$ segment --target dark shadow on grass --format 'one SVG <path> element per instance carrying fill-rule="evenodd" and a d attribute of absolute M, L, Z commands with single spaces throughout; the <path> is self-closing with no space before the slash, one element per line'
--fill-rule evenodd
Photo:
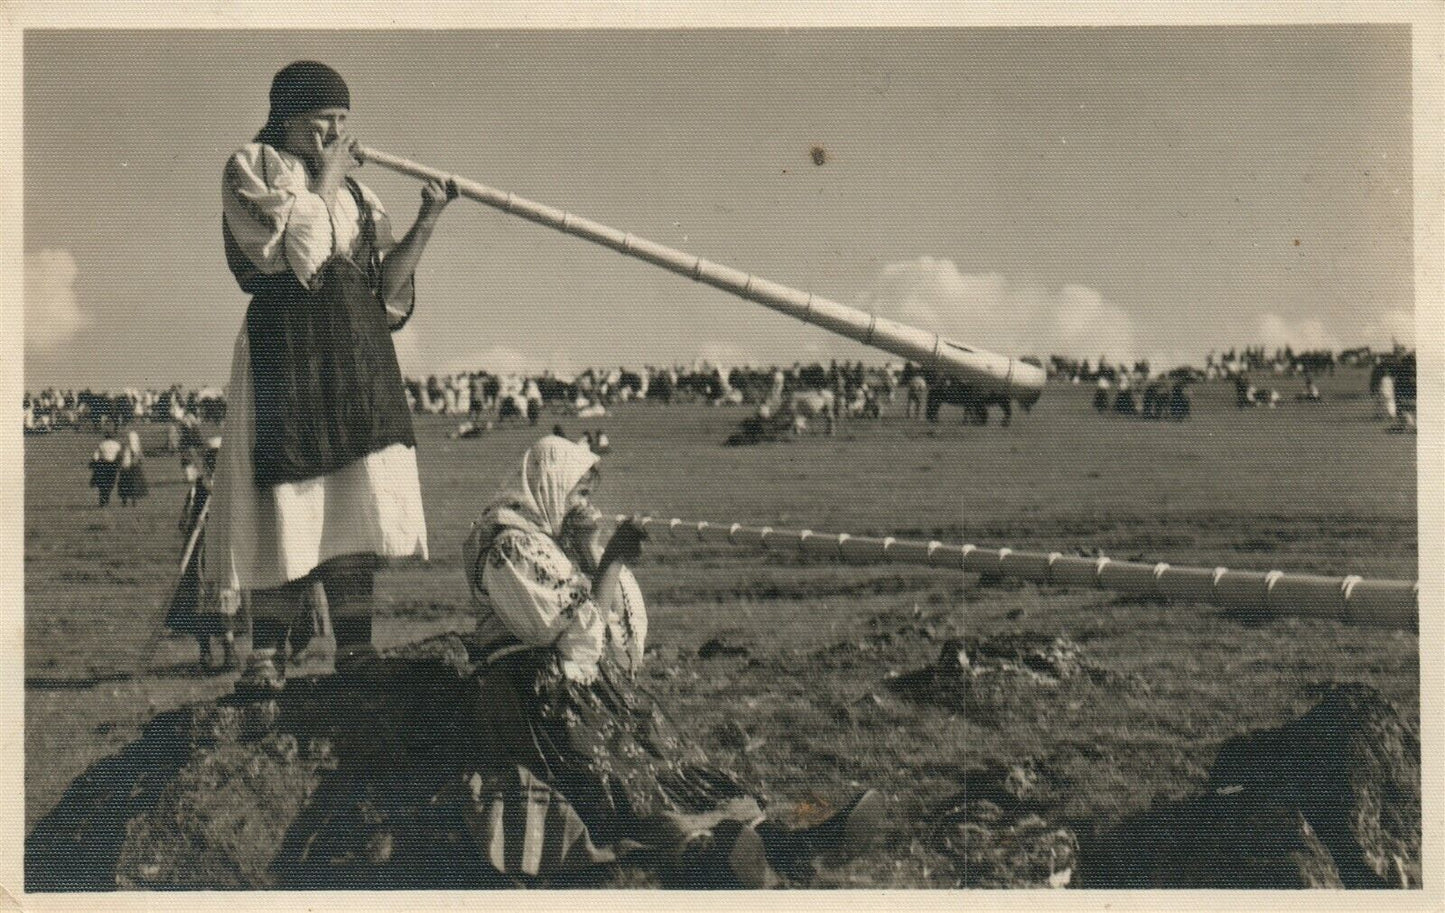
<path fill-rule="evenodd" d="M 114 891 L 116 864 L 129 820 L 153 808 L 161 792 L 189 757 L 189 746 L 180 729 L 187 711 L 172 711 L 158 715 L 145 725 L 141 738 L 117 753 L 96 763 L 70 785 L 55 808 L 38 822 L 25 843 L 25 889 L 29 892 Z"/>
<path fill-rule="evenodd" d="M 225 669 L 208 669 L 203 671 L 196 662 L 184 662 L 161 667 L 145 669 L 141 672 L 126 670 L 94 674 L 82 677 L 42 676 L 26 676 L 24 688 L 28 691 L 54 691 L 87 690 L 101 685 L 128 682 L 143 678 L 205 678 L 224 673 Z"/>

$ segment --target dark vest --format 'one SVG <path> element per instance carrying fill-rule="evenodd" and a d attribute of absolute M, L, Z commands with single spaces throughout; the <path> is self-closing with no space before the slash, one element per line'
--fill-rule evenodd
<path fill-rule="evenodd" d="M 346 181 L 364 221 L 355 257 L 336 254 L 319 269 L 313 289 L 305 288 L 291 271 L 262 275 L 240 249 L 223 223 L 227 261 L 243 290 L 253 295 L 246 318 L 253 383 L 255 426 L 253 461 L 255 481 L 260 488 L 327 475 L 394 443 L 415 447 L 413 426 L 390 333 L 401 325 L 390 327 L 381 296 L 381 266 L 373 215 L 354 180 Z"/>

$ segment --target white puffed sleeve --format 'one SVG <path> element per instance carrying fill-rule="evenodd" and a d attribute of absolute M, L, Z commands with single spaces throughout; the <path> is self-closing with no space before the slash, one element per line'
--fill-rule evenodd
<path fill-rule="evenodd" d="M 371 211 L 375 232 L 375 243 L 377 252 L 384 261 L 386 257 L 398 243 L 394 235 L 390 219 L 379 197 L 368 187 L 358 182 L 363 200 Z M 396 329 L 411 315 L 415 306 L 415 277 L 413 273 L 394 296 L 384 301 L 389 323 Z"/>
<path fill-rule="evenodd" d="M 289 270 L 309 288 L 318 270 L 335 251 L 336 241 L 333 217 L 322 197 L 309 191 L 305 166 L 300 160 L 261 143 L 251 143 L 236 152 L 226 164 L 223 183 L 223 219 L 238 247 L 263 274 L 277 274 Z"/>
<path fill-rule="evenodd" d="M 483 562 L 481 587 L 493 612 L 511 634 L 524 643 L 535 646 L 552 645 L 557 649 L 565 675 L 584 684 L 595 677 L 606 634 L 606 621 L 591 598 L 590 584 L 554 543 L 544 537 L 516 532 L 503 534 L 490 546 Z"/>

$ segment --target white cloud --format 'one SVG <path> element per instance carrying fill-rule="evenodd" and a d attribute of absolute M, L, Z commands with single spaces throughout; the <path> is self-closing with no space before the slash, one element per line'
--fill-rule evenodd
<path fill-rule="evenodd" d="M 1261 345 L 1267 350 L 1288 347 L 1296 351 L 1335 350 L 1343 348 L 1338 338 L 1328 331 L 1320 320 L 1311 318 L 1291 322 L 1275 314 L 1266 314 L 1259 321 L 1253 345 Z"/>
<path fill-rule="evenodd" d="M 885 266 L 872 287 L 862 296 L 865 308 L 956 341 L 1012 356 L 1057 354 L 1093 360 L 1104 354 L 1112 361 L 1132 360 L 1139 355 L 1133 318 L 1093 289 L 1073 284 L 1052 290 L 1033 285 L 1014 283 L 999 274 L 964 274 L 949 260 L 926 256 Z"/>
<path fill-rule="evenodd" d="M 25 255 L 24 294 L 25 298 L 25 342 L 44 351 L 57 347 L 91 322 L 79 307 L 73 285 L 79 269 L 70 251 L 59 249 L 42 249 Z"/>
<path fill-rule="evenodd" d="M 512 374 L 535 375 L 550 371 L 561 377 L 570 377 L 578 371 L 571 358 L 561 353 L 554 353 L 549 357 L 526 354 L 504 346 L 496 345 L 485 350 L 449 360 L 441 373 L 460 373 L 480 370 L 495 374 Z"/>
<path fill-rule="evenodd" d="M 1363 333 L 1363 342 L 1377 348 L 1388 348 L 1395 342 L 1411 348 L 1415 341 L 1415 321 L 1413 311 L 1400 309 L 1385 312 L 1367 326 Z"/>
<path fill-rule="evenodd" d="M 738 347 L 730 344 L 718 342 L 710 342 L 701 346 L 698 351 L 697 359 L 710 365 L 725 368 L 730 368 L 747 366 L 759 362 L 756 357 L 750 358 Z"/>

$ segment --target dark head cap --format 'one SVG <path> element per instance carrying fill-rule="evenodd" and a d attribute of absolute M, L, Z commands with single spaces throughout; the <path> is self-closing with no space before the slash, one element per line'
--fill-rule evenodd
<path fill-rule="evenodd" d="M 322 63 L 311 61 L 298 61 L 287 66 L 278 72 L 273 79 L 269 95 L 270 109 L 268 121 L 278 123 L 291 116 L 323 108 L 350 108 L 349 89 L 339 73 Z"/>

